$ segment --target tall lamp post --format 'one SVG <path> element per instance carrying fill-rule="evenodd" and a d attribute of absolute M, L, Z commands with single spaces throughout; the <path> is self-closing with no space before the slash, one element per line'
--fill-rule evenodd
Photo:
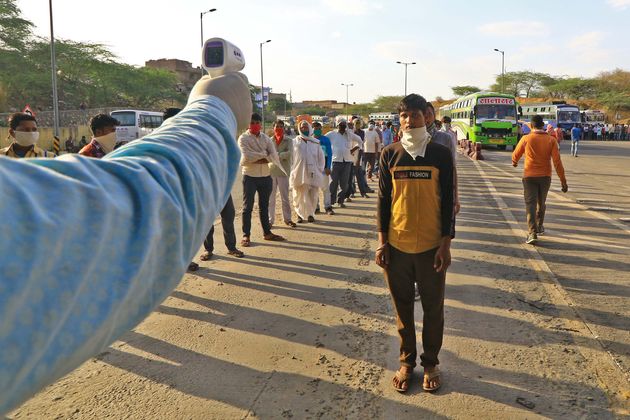
<path fill-rule="evenodd" d="M 200 29 L 201 47 L 203 48 L 204 43 L 203 26 L 203 19 L 204 15 L 213 12 L 217 10 L 215 7 L 204 12 L 200 12 Z M 204 72 L 203 65 L 201 68 L 201 74 L 203 77 Z"/>
<path fill-rule="evenodd" d="M 262 48 L 264 44 L 271 42 L 271 40 L 270 39 L 260 43 L 260 56 L 261 78 L 261 103 L 262 129 L 264 133 L 265 127 L 264 103 L 264 83 L 263 60 L 263 50 Z"/>
<path fill-rule="evenodd" d="M 341 83 L 341 85 L 346 87 L 346 103 L 345 112 L 346 116 L 348 115 L 347 110 L 347 109 L 349 102 L 349 87 L 353 86 L 355 85 L 351 83 L 349 84 L 345 83 Z"/>
<path fill-rule="evenodd" d="M 405 66 L 405 70 L 404 87 L 404 96 L 407 96 L 407 69 L 408 65 L 414 65 L 417 63 L 415 62 L 404 62 L 398 61 L 395 63 L 401 64 Z"/>
<path fill-rule="evenodd" d="M 49 0 L 50 29 L 51 37 L 51 60 L 52 82 L 53 108 L 53 117 L 54 135 L 58 137 L 59 135 L 59 111 L 58 102 L 57 79 L 56 59 L 55 48 L 55 44 L 53 22 L 53 11 L 52 0 Z"/>
<path fill-rule="evenodd" d="M 502 67 L 501 65 L 502 70 L 501 75 L 501 93 L 504 93 L 505 75 L 505 64 L 504 66 L 505 61 L 504 59 L 505 55 L 505 51 L 500 50 L 496 48 L 495 47 L 494 51 L 501 53 L 502 57 Z"/>

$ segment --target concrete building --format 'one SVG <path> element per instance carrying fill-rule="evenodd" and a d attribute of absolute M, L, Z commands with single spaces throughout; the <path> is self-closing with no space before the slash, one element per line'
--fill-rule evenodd
<path fill-rule="evenodd" d="M 194 85 L 201 77 L 201 67 L 193 67 L 191 63 L 185 60 L 173 59 L 158 59 L 156 60 L 150 60 L 145 62 L 145 66 L 147 67 L 171 71 L 176 74 L 179 82 L 177 88 L 186 93 L 189 93 Z"/>

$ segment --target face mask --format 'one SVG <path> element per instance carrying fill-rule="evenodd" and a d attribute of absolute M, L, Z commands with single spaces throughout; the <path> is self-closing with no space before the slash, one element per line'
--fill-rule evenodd
<path fill-rule="evenodd" d="M 314 129 L 314 134 L 317 138 L 318 137 L 322 135 L 322 130 L 320 129 Z"/>
<path fill-rule="evenodd" d="M 117 139 L 116 130 L 105 135 L 100 137 L 96 137 L 95 139 L 103 149 L 105 153 L 109 153 L 114 150 L 114 148 L 116 144 Z"/>
<path fill-rule="evenodd" d="M 444 127 L 447 131 L 448 130 L 451 128 L 451 124 L 449 123 L 444 123 Z"/>
<path fill-rule="evenodd" d="M 308 137 L 309 135 L 309 129 L 307 128 L 305 129 L 301 129 L 300 132 L 303 136 Z"/>
<path fill-rule="evenodd" d="M 424 125 L 423 127 L 415 128 L 407 131 L 403 131 L 402 137 L 400 141 L 403 147 L 414 159 L 418 156 L 424 157 L 427 146 L 432 136 L 428 132 L 426 127 Z"/>
<path fill-rule="evenodd" d="M 257 123 L 251 123 L 249 127 L 249 129 L 250 133 L 256 136 L 260 134 L 261 130 L 261 123 Z"/>
<path fill-rule="evenodd" d="M 373 125 L 369 125 L 368 127 L 370 130 L 374 130 L 375 128 L 375 126 Z"/>
<path fill-rule="evenodd" d="M 15 139 L 17 144 L 24 147 L 34 146 L 38 141 L 39 137 L 39 131 L 31 132 L 15 131 Z"/>
<path fill-rule="evenodd" d="M 284 129 L 281 127 L 276 127 L 274 130 L 275 136 L 278 138 L 282 138 L 284 135 Z"/>

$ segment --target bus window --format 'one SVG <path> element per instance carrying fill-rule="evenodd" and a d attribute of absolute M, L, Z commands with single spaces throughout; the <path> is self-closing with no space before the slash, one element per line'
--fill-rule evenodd
<path fill-rule="evenodd" d="M 130 126 L 135 126 L 136 124 L 135 113 L 133 112 L 112 112 L 111 116 L 115 118 L 115 119 L 119 121 L 119 126 L 127 127 Z"/>

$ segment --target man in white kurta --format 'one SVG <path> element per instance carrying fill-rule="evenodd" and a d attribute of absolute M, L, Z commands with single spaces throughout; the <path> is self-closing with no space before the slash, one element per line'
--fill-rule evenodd
<path fill-rule="evenodd" d="M 299 134 L 293 141 L 292 167 L 289 182 L 291 188 L 294 208 L 298 216 L 297 223 L 303 223 L 305 219 L 309 222 L 315 222 L 314 213 L 316 208 L 318 197 L 318 192 L 322 185 L 325 160 L 319 141 L 313 137 L 313 131 L 311 125 L 306 121 L 299 122 Z"/>

